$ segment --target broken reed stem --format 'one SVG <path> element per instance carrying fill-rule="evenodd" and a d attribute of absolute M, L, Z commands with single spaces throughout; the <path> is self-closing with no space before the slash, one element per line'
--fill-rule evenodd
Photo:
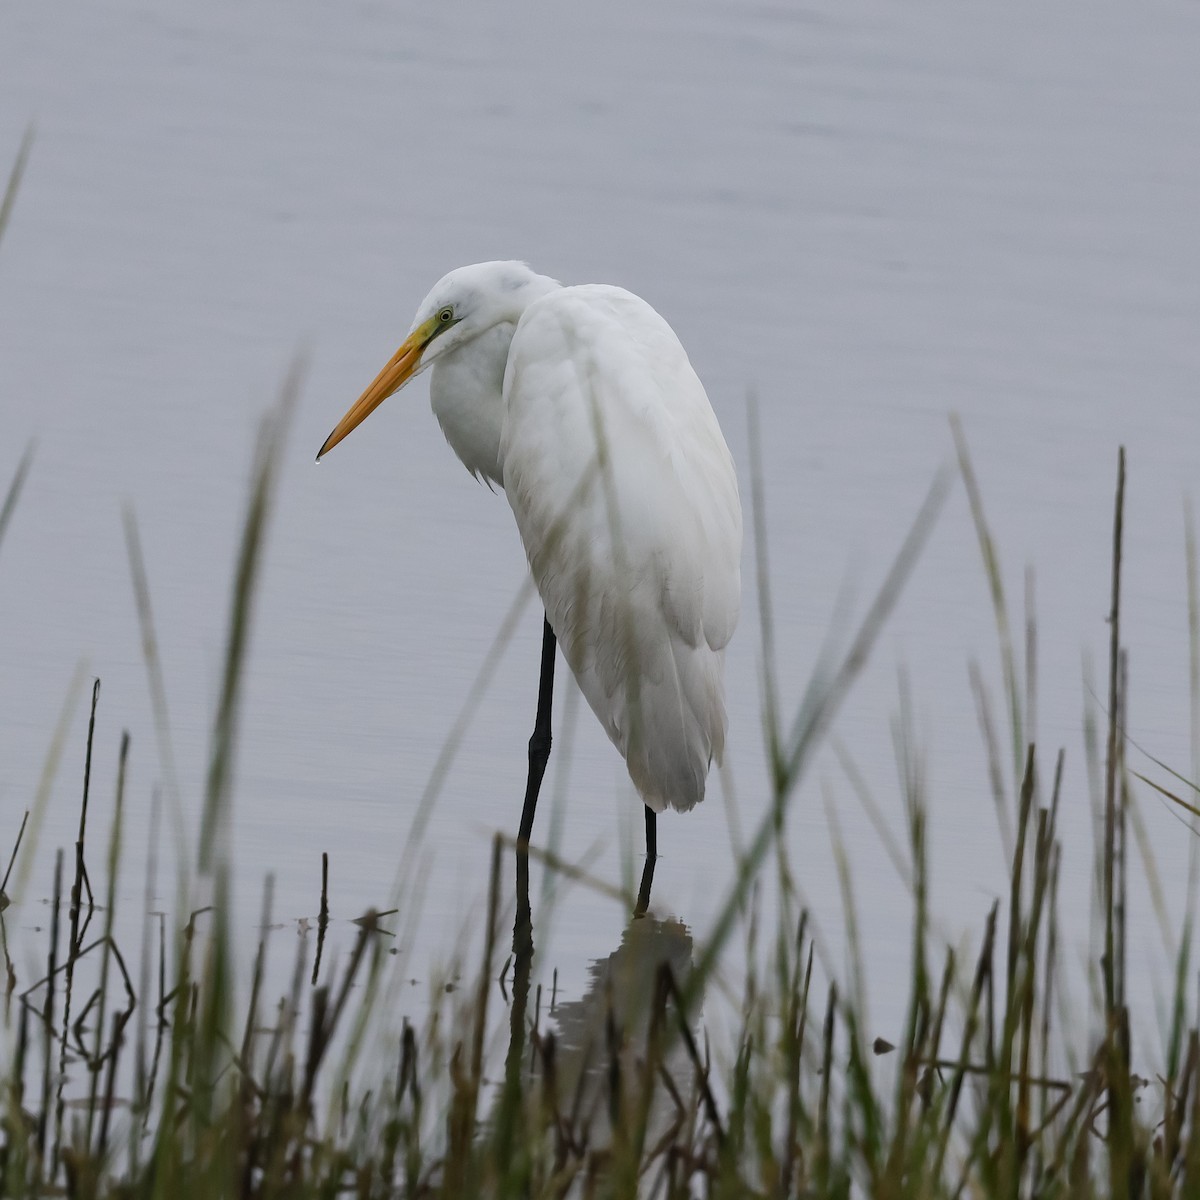
<path fill-rule="evenodd" d="M 94 681 L 86 741 L 85 760 L 78 834 L 75 844 L 75 874 L 70 893 L 69 918 L 70 922 L 63 994 L 63 1012 L 56 1091 L 54 1147 L 51 1160 L 57 1164 L 64 1108 L 64 1091 L 67 1074 L 68 1047 L 71 1028 L 71 1010 L 74 987 L 75 964 L 80 955 L 80 945 L 94 910 L 94 901 L 85 863 L 85 844 L 97 707 L 101 681 L 97 677 Z M 88 901 L 88 915 L 81 928 L 83 892 L 86 885 Z M 94 1091 L 88 1109 L 88 1144 L 91 1136 L 91 1115 L 94 1108 Z M 48 988 L 55 986 L 52 978 L 47 981 Z M 94 1090 L 95 1078 L 93 1074 L 92 1081 Z"/>
<path fill-rule="evenodd" d="M 78 834 L 76 845 L 75 877 L 71 892 L 71 940 L 69 950 L 71 956 L 77 954 L 82 933 L 79 924 L 83 890 L 85 886 L 88 894 L 89 917 L 94 906 L 92 892 L 85 864 L 85 843 L 97 706 L 100 689 L 100 678 L 95 678 L 93 687 L 86 746 L 83 786 Z"/>
<path fill-rule="evenodd" d="M 311 981 L 311 985 L 315 986 L 317 982 L 327 927 L 329 922 L 329 912 L 327 895 L 328 885 L 328 852 L 322 852 L 322 877 L 320 903 L 318 919 L 317 942 Z"/>
<path fill-rule="evenodd" d="M 320 1010 L 319 1016 L 314 1012 L 309 1056 L 305 1071 L 303 1090 L 303 1111 L 308 1111 L 316 1076 L 344 1012 L 352 986 L 359 972 L 370 936 L 378 931 L 379 914 L 370 911 L 359 920 L 360 928 L 335 1001 L 330 1011 L 328 1004 L 329 989 L 325 987 L 318 988 L 314 996 Z M 297 1010 L 299 1006 L 298 995 L 293 999 Z M 299 988 L 299 977 L 295 984 Z"/>

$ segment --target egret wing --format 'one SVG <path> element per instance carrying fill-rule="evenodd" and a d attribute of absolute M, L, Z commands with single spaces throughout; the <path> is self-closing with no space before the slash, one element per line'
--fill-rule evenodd
<path fill-rule="evenodd" d="M 723 652 L 737 621 L 740 592 L 741 512 L 733 463 L 702 385 L 669 325 L 645 302 L 618 287 L 584 286 L 556 290 L 527 308 L 513 337 L 505 377 L 505 411 L 502 435 L 503 481 L 546 612 L 584 695 L 626 760 L 635 784 L 651 808 L 689 808 L 702 799 L 710 759 L 720 756 L 724 743 Z"/>

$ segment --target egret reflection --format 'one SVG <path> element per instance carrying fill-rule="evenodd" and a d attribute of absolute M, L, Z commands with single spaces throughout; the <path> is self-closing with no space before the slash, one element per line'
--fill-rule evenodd
<path fill-rule="evenodd" d="M 531 1012 L 530 997 L 534 948 L 528 886 L 528 855 L 517 851 L 517 906 L 514 926 L 510 1005 L 510 1034 L 505 1077 L 512 1096 L 535 1085 L 542 1099 L 542 1111 L 552 1114 L 560 1136 L 578 1146 L 607 1146 L 636 1129 L 640 1138 L 658 1140 L 679 1117 L 678 1098 L 692 1093 L 695 1069 L 679 1033 L 679 994 L 687 994 L 693 967 L 693 939 L 687 926 L 677 918 L 635 914 L 622 931 L 619 944 L 610 954 L 591 961 L 585 992 L 577 999 L 550 999 L 543 991 L 539 1013 Z M 688 1023 L 693 1025 L 700 1010 L 700 996 L 689 999 Z"/>

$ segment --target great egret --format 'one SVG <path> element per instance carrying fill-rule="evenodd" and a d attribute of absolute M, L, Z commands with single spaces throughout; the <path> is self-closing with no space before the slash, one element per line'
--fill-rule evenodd
<path fill-rule="evenodd" d="M 518 845 L 528 846 L 539 787 L 550 749 L 550 715 L 556 638 L 589 705 L 624 758 L 646 808 L 647 860 L 637 908 L 646 910 L 656 854 L 656 814 L 668 807 L 686 811 L 703 799 L 710 761 L 721 757 L 726 731 L 722 660 L 739 612 L 742 517 L 734 465 L 705 392 L 672 328 L 648 303 L 624 289 L 603 285 L 564 286 L 518 262 L 497 261 L 462 267 L 443 276 L 420 305 L 407 339 L 322 445 L 318 460 L 409 379 L 432 366 L 431 404 L 450 446 L 472 474 L 502 488 L 510 504 L 546 614 L 537 718 L 529 747 L 529 774 Z"/>

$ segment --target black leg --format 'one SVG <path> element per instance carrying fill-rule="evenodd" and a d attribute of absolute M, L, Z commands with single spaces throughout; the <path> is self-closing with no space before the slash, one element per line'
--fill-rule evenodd
<path fill-rule="evenodd" d="M 529 894 L 529 845 L 538 797 L 551 749 L 551 723 L 556 647 L 556 638 L 547 618 L 544 622 L 538 699 L 534 731 L 528 744 L 528 778 L 516 849 L 516 908 L 513 933 L 513 986 L 510 1019 L 510 1041 L 505 1070 L 505 1096 L 499 1110 L 508 1117 L 508 1123 L 497 1131 L 500 1143 L 508 1144 L 515 1135 L 510 1121 L 520 1108 L 521 1067 L 526 1041 L 527 1008 L 533 955 L 532 918 Z"/>
<path fill-rule="evenodd" d="M 644 915 L 648 909 L 656 862 L 656 812 L 647 805 L 645 811 L 646 859 L 641 880 L 634 916 Z"/>
<path fill-rule="evenodd" d="M 502 1156 L 501 1161 L 508 1161 L 518 1134 L 516 1123 L 522 1111 L 522 1067 L 528 1035 L 528 1002 L 533 954 L 532 919 L 529 895 L 529 857 L 527 843 L 519 843 L 516 852 L 516 913 L 514 918 L 510 1018 L 510 1040 L 506 1057 L 504 1091 L 497 1109 L 498 1117 L 494 1130 L 495 1144 Z"/>
<path fill-rule="evenodd" d="M 513 993 L 510 1032 L 510 1056 L 514 1061 L 514 1068 L 518 1069 L 524 1043 L 525 1027 L 524 1023 L 528 997 L 533 950 L 531 905 L 529 895 L 529 857 L 526 849 L 518 848 L 516 856 L 516 910 L 513 935 Z"/>
<path fill-rule="evenodd" d="M 544 623 L 538 700 L 534 731 L 528 744 L 528 770 L 527 785 L 518 836 L 519 844 L 527 846 L 531 835 L 538 795 L 551 749 L 551 722 L 556 646 L 556 637 L 546 617 Z"/>

